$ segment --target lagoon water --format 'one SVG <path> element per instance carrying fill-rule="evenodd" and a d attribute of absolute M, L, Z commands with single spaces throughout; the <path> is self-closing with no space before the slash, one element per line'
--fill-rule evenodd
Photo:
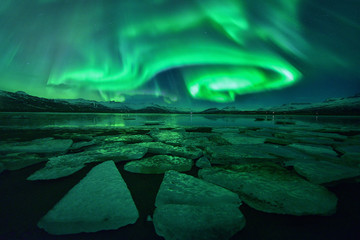
<path fill-rule="evenodd" d="M 354 144 L 360 133 L 360 117 L 330 116 L 298 116 L 270 115 L 266 116 L 246 115 L 151 114 L 53 113 L 0 113 L 0 142 L 20 142 L 49 137 L 60 138 L 67 138 L 92 137 L 96 139 L 103 139 L 107 136 L 114 137 L 123 134 L 141 134 L 150 136 L 149 132 L 154 128 L 158 128 L 162 131 L 175 131 L 179 132 L 194 131 L 210 131 L 216 129 L 212 134 L 220 134 L 227 131 L 245 130 L 251 133 L 266 134 L 281 132 L 287 134 L 311 133 L 332 134 L 339 134 L 343 137 L 334 141 L 338 145 L 351 140 Z M 14 171 L 6 170 L 0 174 L 0 240 L 21 239 L 25 240 L 46 239 L 156 239 L 164 239 L 156 234 L 153 223 L 147 220 L 153 213 L 155 208 L 154 203 L 160 185 L 163 179 L 163 174 L 141 174 L 124 171 L 124 162 L 117 162 L 116 166 L 124 179 L 130 191 L 140 215 L 136 223 L 121 228 L 117 230 L 65 235 L 61 236 L 54 236 L 37 227 L 37 222 L 98 163 L 91 163 L 73 175 L 53 180 L 37 181 L 31 181 L 25 180 L 32 174 L 45 166 L 45 161 Z M 246 219 L 246 227 L 230 239 L 328 239 L 359 239 L 360 205 L 360 186 L 358 180 L 350 179 L 325 186 L 338 197 L 338 204 L 336 213 L 331 216 L 294 216 L 261 212 L 243 204 L 240 208 Z M 197 177 L 199 168 L 194 166 L 187 174 Z M 316 135 L 310 135 L 302 141 L 311 141 Z M 4 153 L 1 157 L 8 158 L 12 154 Z M 258 136 L 240 132 L 245 136 Z M 209 127 L 209 129 L 201 129 L 196 127 Z M 40 154 L 40 158 L 48 158 Z M 280 158 L 281 162 L 286 159 Z M 319 156 L 322 160 L 327 160 Z"/>
<path fill-rule="evenodd" d="M 339 128 L 346 127 L 360 127 L 360 117 L 344 116 L 309 116 L 287 115 L 261 115 L 263 116 L 251 115 L 197 114 L 127 114 L 105 113 L 0 113 L 0 127 L 14 129 L 41 129 L 64 128 L 79 128 L 83 129 L 90 128 L 115 128 L 132 127 L 148 125 L 167 127 L 238 127 L 269 127 L 290 126 L 294 124 L 298 127 L 304 127 L 309 126 L 318 128 L 325 127 Z"/>

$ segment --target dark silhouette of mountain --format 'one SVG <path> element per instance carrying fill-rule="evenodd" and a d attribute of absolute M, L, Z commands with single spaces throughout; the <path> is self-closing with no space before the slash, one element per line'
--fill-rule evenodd
<path fill-rule="evenodd" d="M 32 96 L 27 94 L 23 92 L 15 92 L 15 93 L 4 91 L 0 91 L 0 111 L 3 112 L 127 112 L 116 109 L 113 109 L 103 105 L 95 101 L 91 101 L 80 99 L 76 101 L 72 101 L 53 99 L 49 99 Z"/>
<path fill-rule="evenodd" d="M 221 113 L 223 112 L 219 109 L 217 108 L 216 108 L 211 108 L 204 110 L 198 113 L 205 114 L 211 114 L 218 113 L 216 114 Z"/>
<path fill-rule="evenodd" d="M 360 115 L 360 93 L 350 97 L 342 98 L 329 98 L 322 102 L 316 103 L 292 103 L 283 105 L 279 107 L 273 107 L 268 109 L 267 111 L 272 112 L 279 114 L 285 113 L 288 114 L 293 114 L 316 115 Z"/>
<path fill-rule="evenodd" d="M 111 113 L 189 113 L 189 111 L 153 104 L 140 109 L 133 109 L 122 103 L 116 102 L 100 102 L 91 100 L 79 99 L 60 100 L 56 99 L 49 99 L 32 96 L 24 92 L 20 91 L 14 93 L 0 90 L 0 112 L 66 112 Z M 276 107 L 263 108 L 251 111 L 245 111 L 239 110 L 234 107 L 226 107 L 221 109 L 215 108 L 211 108 L 198 112 L 191 112 L 194 114 L 287 114 L 310 115 L 360 115 L 360 93 L 353 96 L 345 98 L 331 98 L 319 103 L 292 103 L 286 104 Z"/>
<path fill-rule="evenodd" d="M 318 103 L 294 103 L 284 104 L 277 107 L 261 108 L 257 110 L 250 111 L 248 110 L 246 111 L 238 110 L 232 107 L 226 107 L 222 109 L 214 108 L 210 108 L 198 113 L 205 114 L 283 114 L 306 115 L 352 115 L 356 116 L 360 115 L 360 94 L 355 95 L 350 97 L 344 98 L 329 98 L 322 102 Z"/>
<path fill-rule="evenodd" d="M 60 100 L 56 99 L 49 99 L 32 96 L 20 91 L 15 93 L 0 90 L 0 111 L 3 112 L 75 112 L 114 113 L 186 113 L 175 108 L 169 108 L 153 104 L 144 108 L 138 109 L 132 109 L 122 103 L 116 102 L 100 102 L 91 100 L 79 99 L 64 99 Z"/>
<path fill-rule="evenodd" d="M 175 108 L 170 108 L 162 106 L 155 104 L 151 104 L 153 105 L 147 106 L 147 107 L 136 110 L 134 110 L 134 112 L 139 113 L 185 113 L 184 111 L 178 110 Z"/>

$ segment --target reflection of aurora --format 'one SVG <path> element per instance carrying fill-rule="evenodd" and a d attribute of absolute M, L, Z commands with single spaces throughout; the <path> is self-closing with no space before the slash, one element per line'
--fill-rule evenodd
<path fill-rule="evenodd" d="M 223 102 L 234 101 L 235 95 L 282 88 L 294 84 L 302 75 L 289 63 L 265 46 L 269 44 L 279 46 L 285 53 L 300 56 L 300 50 L 295 47 L 301 39 L 298 34 L 299 28 L 297 21 L 297 0 L 255 0 L 251 1 L 231 0 L 206 0 L 178 1 L 162 0 L 82 1 L 38 0 L 36 4 L 16 3 L 20 0 L 6 1 L 0 2 L 0 13 L 13 22 L 17 21 L 7 38 L 1 40 L 0 48 L 7 58 L 0 61 L 1 73 L 22 72 L 40 79 L 46 79 L 47 85 L 129 94 L 136 91 L 160 73 L 172 69 L 178 69 L 182 74 L 187 90 L 193 98 Z M 26 65 L 28 56 L 36 56 L 36 61 L 30 66 Z M 22 12 L 32 16 L 31 20 L 16 16 Z M 20 13 L 13 14 L 16 8 Z M 26 28 L 21 24 L 26 23 Z"/>

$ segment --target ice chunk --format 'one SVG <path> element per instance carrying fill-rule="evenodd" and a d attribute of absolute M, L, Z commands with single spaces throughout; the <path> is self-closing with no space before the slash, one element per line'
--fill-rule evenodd
<path fill-rule="evenodd" d="M 68 176 L 80 170 L 86 166 L 82 163 L 70 162 L 65 165 L 54 165 L 48 164 L 43 168 L 37 171 L 28 177 L 27 180 L 33 181 L 36 180 L 45 180 L 56 179 Z"/>
<path fill-rule="evenodd" d="M 173 239 L 227 239 L 242 229 L 245 225 L 245 219 L 238 207 L 241 203 L 238 196 L 234 193 L 221 187 L 203 181 L 194 177 L 174 171 L 167 171 L 156 198 L 156 207 L 153 217 L 154 226 L 157 234 L 164 237 L 166 240 Z"/>
<path fill-rule="evenodd" d="M 176 171 L 171 170 L 166 172 L 158 193 L 156 199 L 155 206 L 159 206 L 167 204 L 180 204 L 203 205 L 213 205 L 232 204 L 236 206 L 240 206 L 241 202 L 237 194 L 230 191 L 226 189 L 216 185 L 194 177 L 186 174 L 180 173 Z"/>
<path fill-rule="evenodd" d="M 155 229 L 157 234 L 164 237 L 167 240 L 186 240 L 190 239 L 203 240 L 207 240 L 228 239 L 245 226 L 245 221 L 244 217 L 238 208 L 234 207 L 234 205 L 217 205 L 219 206 L 212 205 L 200 206 L 177 204 L 166 204 L 168 205 L 163 205 L 155 209 L 153 219 Z"/>
<path fill-rule="evenodd" d="M 200 168 L 206 168 L 211 167 L 211 164 L 209 160 L 204 156 L 202 157 L 198 160 L 196 162 L 196 166 Z"/>
<path fill-rule="evenodd" d="M 72 139 L 74 141 L 78 141 L 76 142 L 83 141 L 91 141 L 93 140 L 93 136 L 90 134 L 86 134 L 70 132 L 64 132 L 66 133 L 61 133 L 53 134 L 54 137 L 64 139 Z"/>
<path fill-rule="evenodd" d="M 131 143 L 150 142 L 154 140 L 149 136 L 144 134 L 125 134 L 127 135 L 111 136 L 102 136 L 95 138 L 97 139 L 104 142 L 120 142 Z"/>
<path fill-rule="evenodd" d="M 191 159 L 184 158 L 180 157 L 165 155 L 155 155 L 155 156 L 135 161 L 132 161 L 124 165 L 124 169 L 130 172 L 148 174 L 161 174 L 169 170 L 188 171 L 192 168 L 193 162 Z"/>
<path fill-rule="evenodd" d="M 41 157 L 40 156 L 36 154 L 20 153 L 9 153 L 11 154 L 7 154 L 4 158 L 0 159 L 0 163 L 2 163 L 3 164 L 5 169 L 8 170 L 17 170 L 36 164 L 45 161 L 47 161 L 47 158 Z"/>
<path fill-rule="evenodd" d="M 143 147 L 135 145 L 124 145 L 121 143 L 109 143 L 102 146 L 97 146 L 80 153 L 70 154 L 50 158 L 45 167 L 39 170 L 27 178 L 27 180 L 41 180 L 56 179 L 62 177 L 68 176 L 78 171 L 84 167 L 86 163 L 97 162 L 102 162 L 108 160 L 113 160 L 116 162 L 121 161 L 125 161 L 134 159 L 138 159 L 144 156 L 147 151 L 147 149 Z"/>
<path fill-rule="evenodd" d="M 99 161 L 97 155 L 89 154 L 85 152 L 80 153 L 63 155 L 61 156 L 49 158 L 49 160 L 46 164 L 45 167 L 37 171 L 28 177 L 27 180 L 44 180 L 55 179 L 63 177 L 68 176 L 80 170 L 84 167 L 86 163 Z"/>
<path fill-rule="evenodd" d="M 130 193 L 125 183 L 115 165 L 113 161 L 108 161 L 96 166 L 54 206 L 39 222 L 38 226 L 49 233 L 58 235 L 65 234 L 71 234 L 83 232 L 94 232 L 104 230 L 117 229 L 126 225 L 135 223 L 139 215 Z"/>
<path fill-rule="evenodd" d="M 355 166 L 360 167 L 360 153 L 345 153 L 345 154 L 341 156 L 341 162 L 345 164 L 353 167 Z"/>
<path fill-rule="evenodd" d="M 337 199 L 335 195 L 323 187 L 309 182 L 279 166 L 272 163 L 257 163 L 255 164 L 233 165 L 222 168 L 218 167 L 207 168 L 199 170 L 199 176 L 205 180 L 226 188 L 239 194 L 240 198 L 248 205 L 260 211 L 283 214 L 300 215 L 330 215 L 336 212 Z"/>
<path fill-rule="evenodd" d="M 331 147 L 325 146 L 314 145 L 296 144 L 290 144 L 289 146 L 294 148 L 305 152 L 312 155 L 317 155 L 335 157 L 337 156 L 337 154 Z"/>
<path fill-rule="evenodd" d="M 149 153 L 158 154 L 172 155 L 186 158 L 195 159 L 199 158 L 202 154 L 201 150 L 195 147 L 189 146 L 183 147 L 179 147 L 170 145 L 160 142 L 143 142 L 145 143 L 132 144 L 135 145 L 141 146 L 147 148 Z"/>
<path fill-rule="evenodd" d="M 72 145 L 70 148 L 70 150 L 76 150 L 90 146 L 95 145 L 96 143 L 96 141 L 94 140 L 90 140 L 92 141 L 82 141 L 74 143 Z"/>
<path fill-rule="evenodd" d="M 147 152 L 147 148 L 143 146 L 141 146 L 137 144 L 131 144 L 125 145 L 121 142 L 117 142 L 113 143 L 107 143 L 100 146 L 97 146 L 93 148 L 88 150 L 89 154 L 96 155 L 97 155 L 99 159 L 108 160 L 114 160 L 115 162 L 133 160 L 142 158 L 146 153 Z"/>
<path fill-rule="evenodd" d="M 277 158 L 268 153 L 268 149 L 263 149 L 263 144 L 241 144 L 237 145 L 231 145 L 215 146 L 211 146 L 206 149 L 207 153 L 209 154 L 211 163 L 216 164 L 232 164 L 236 163 L 236 164 L 252 162 L 255 160 L 272 160 Z"/>
<path fill-rule="evenodd" d="M 177 146 L 182 144 L 184 138 L 182 134 L 178 132 L 172 131 L 166 131 L 152 130 L 150 133 L 151 137 L 156 141 L 163 142 L 172 145 L 177 145 Z"/>
<path fill-rule="evenodd" d="M 294 161 L 289 161 L 285 163 L 288 166 L 293 166 L 296 172 L 305 177 L 310 181 L 318 184 L 327 183 L 344 179 L 360 176 L 360 169 L 356 168 L 349 167 L 333 163 L 325 161 L 314 161 L 296 160 L 292 160 Z"/>
<path fill-rule="evenodd" d="M 59 153 L 63 152 L 64 153 L 69 149 L 73 142 L 71 139 L 61 139 L 45 138 L 41 138 L 43 139 L 38 139 L 31 141 L 25 142 L 5 143 L 0 146 L 0 152 L 13 152 L 40 153 Z"/>
<path fill-rule="evenodd" d="M 348 153 L 349 154 L 360 154 L 360 141 L 358 141 L 356 145 L 349 145 L 351 144 L 347 145 L 343 144 L 338 146 L 336 146 L 336 150 L 341 153 L 344 154 Z"/>

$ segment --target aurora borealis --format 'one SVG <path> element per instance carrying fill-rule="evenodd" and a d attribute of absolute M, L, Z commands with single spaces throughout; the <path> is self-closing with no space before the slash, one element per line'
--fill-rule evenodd
<path fill-rule="evenodd" d="M 339 52 L 336 43 L 352 48 L 347 42 L 352 37 L 359 35 L 359 23 L 346 13 L 357 3 L 351 0 L 344 1 L 349 6 L 341 8 L 334 5 L 336 1 L 328 1 L 326 5 L 320 5 L 325 1 L 285 0 L 256 0 L 252 1 L 238 0 L 189 0 L 185 1 L 163 0 L 34 0 L 30 1 L 12 0 L 3 0 L 0 4 L 0 49 L 2 53 L 0 60 L 0 89 L 11 90 L 22 90 L 35 95 L 54 98 L 77 98 L 81 97 L 89 99 L 125 101 L 146 95 L 161 97 L 167 102 L 195 102 L 199 100 L 211 103 L 222 103 L 239 102 L 239 96 L 246 94 L 258 94 L 295 88 L 303 82 L 309 84 L 309 64 L 322 71 L 336 67 L 352 76 L 355 56 L 350 57 L 346 47 L 342 46 L 343 50 Z M 329 16 L 333 29 L 329 30 L 325 29 L 321 37 L 313 38 L 314 33 L 321 35 L 318 31 L 321 25 L 315 25 L 307 15 L 310 10 L 325 13 Z M 329 37 L 329 33 L 334 33 L 345 26 L 349 27 L 345 31 L 354 31 L 351 37 L 346 34 Z"/>

